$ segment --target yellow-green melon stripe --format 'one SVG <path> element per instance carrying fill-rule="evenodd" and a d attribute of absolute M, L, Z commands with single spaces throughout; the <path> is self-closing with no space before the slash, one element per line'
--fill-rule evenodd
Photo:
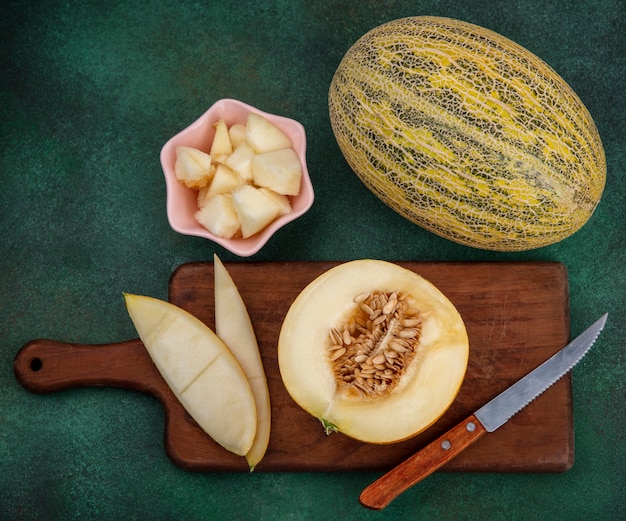
<path fill-rule="evenodd" d="M 568 136 L 570 143 L 590 142 L 589 125 L 581 124 L 576 119 L 584 122 L 588 117 L 586 110 L 573 100 L 568 100 L 570 105 L 574 104 L 576 110 L 567 110 L 567 118 L 564 111 L 555 112 L 555 108 L 540 102 L 533 90 L 533 84 L 542 86 L 545 100 L 563 99 L 560 78 L 550 69 L 545 70 L 551 74 L 543 74 L 539 82 L 534 76 L 538 75 L 536 63 L 534 69 L 522 60 L 508 60 L 506 69 L 499 68 L 508 75 L 498 74 L 497 61 L 505 59 L 504 52 L 492 42 L 491 46 L 486 45 L 489 40 L 473 38 L 468 34 L 463 35 L 471 47 L 463 47 L 449 38 L 437 42 L 439 47 L 431 51 L 424 46 L 424 40 L 438 33 L 420 34 L 420 38 L 402 35 L 403 41 L 399 36 L 386 34 L 372 39 L 371 45 L 378 49 L 380 56 L 384 57 L 389 48 L 394 48 L 394 37 L 408 46 L 413 46 L 418 49 L 422 55 L 437 56 L 440 68 L 437 72 L 441 74 L 449 65 L 461 60 L 469 60 L 473 65 L 477 65 L 493 83 L 494 88 L 500 85 L 512 86 L 512 79 L 519 80 L 513 83 L 519 91 L 519 99 L 524 101 L 524 109 L 528 105 L 541 113 L 543 118 L 558 122 L 559 141 L 564 142 Z M 474 102 L 480 106 L 500 109 L 492 112 L 486 111 L 492 117 L 506 119 L 501 124 L 508 124 L 506 132 L 510 135 L 515 129 L 519 134 L 519 139 L 524 142 L 528 139 L 535 141 L 555 142 L 553 131 L 547 132 L 539 125 L 531 130 L 516 124 L 513 119 L 514 106 L 504 103 L 495 96 L 501 94 L 495 89 L 491 93 L 481 92 L 475 88 L 470 74 L 462 80 L 459 74 L 447 74 L 449 76 L 440 78 L 441 84 L 454 90 L 468 102 Z M 519 53 L 520 47 L 510 41 L 510 47 Z M 584 160 L 592 156 L 578 154 L 576 158 Z M 559 151 L 568 154 L 568 147 L 561 147 Z M 437 75 L 430 75 L 430 82 L 435 81 Z M 389 78 L 388 72 L 383 70 L 383 75 Z M 519 81 L 523 77 L 527 81 Z M 478 114 L 484 116 L 485 112 Z"/>
<path fill-rule="evenodd" d="M 507 150 L 510 157 L 518 156 L 518 160 L 533 165 L 539 171 L 544 170 L 547 175 L 559 186 L 558 191 L 562 191 L 563 187 L 556 173 L 545 169 L 545 165 L 533 156 L 522 152 L 516 147 L 507 142 L 484 133 L 479 129 L 468 125 L 459 118 L 455 118 L 449 113 L 423 100 L 418 98 L 413 106 L 426 114 L 433 114 L 433 119 L 445 122 L 445 128 L 460 128 L 459 133 L 470 136 L 484 147 L 488 146 L 498 150 Z M 423 147 L 425 143 L 402 138 L 409 127 L 400 119 L 392 121 L 390 115 L 383 111 L 375 113 L 368 107 L 364 106 L 358 122 L 348 131 L 347 135 L 356 135 L 357 129 L 368 128 L 385 135 L 385 129 L 401 129 L 393 137 L 392 141 L 394 146 L 402 149 L 407 160 L 416 151 Z M 425 153 L 443 161 L 439 166 L 445 174 L 451 175 L 451 170 L 445 169 L 445 164 L 458 165 L 460 158 L 449 149 L 444 150 L 440 143 L 438 148 L 434 145 L 427 145 Z M 363 147 L 375 154 L 379 152 L 378 161 L 383 164 L 392 164 L 383 155 L 383 149 L 376 146 L 376 138 L 369 143 L 363 143 Z M 384 83 L 384 77 L 378 78 L 374 74 L 369 77 L 369 84 Z M 396 85 L 389 85 L 388 89 L 392 95 Z M 525 210 L 529 201 L 525 199 L 521 203 Z M 351 84 L 350 88 L 353 93 L 357 87 Z M 414 181 L 418 182 L 420 176 L 417 172 Z M 509 200 L 502 203 L 510 205 L 513 200 Z M 548 191 L 544 189 L 544 196 Z M 397 100 L 402 96 L 396 96 Z M 368 115 L 371 119 L 367 120 Z"/>

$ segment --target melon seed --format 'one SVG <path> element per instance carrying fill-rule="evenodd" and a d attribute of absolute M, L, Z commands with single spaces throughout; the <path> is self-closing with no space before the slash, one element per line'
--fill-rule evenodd
<path fill-rule="evenodd" d="M 376 291 L 362 293 L 354 297 L 355 307 L 346 322 L 330 329 L 328 344 L 329 359 L 335 373 L 338 386 L 354 389 L 359 395 L 366 396 L 389 393 L 400 379 L 404 368 L 409 365 L 414 356 L 420 340 L 421 323 L 418 310 L 410 306 L 409 295 L 397 291 L 391 292 Z"/>

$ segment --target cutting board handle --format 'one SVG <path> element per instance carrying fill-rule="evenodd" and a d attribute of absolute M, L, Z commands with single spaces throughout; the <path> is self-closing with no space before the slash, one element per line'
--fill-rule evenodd
<path fill-rule="evenodd" d="M 129 389 L 149 393 L 163 400 L 164 381 L 154 365 L 141 341 L 137 339 L 116 343 L 95 345 L 66 343 L 47 339 L 36 339 L 25 344 L 16 355 L 14 362 L 14 372 L 21 385 L 32 392 L 47 393 L 79 387 L 105 386 Z"/>

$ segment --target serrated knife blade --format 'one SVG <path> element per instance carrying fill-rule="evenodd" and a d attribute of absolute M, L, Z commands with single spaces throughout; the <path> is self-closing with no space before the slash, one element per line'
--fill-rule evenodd
<path fill-rule="evenodd" d="M 476 411 L 470 416 L 364 489 L 359 498 L 362 505 L 375 510 L 381 510 L 399 495 L 438 469 L 487 432 L 493 432 L 569 372 L 586 354 L 591 348 L 605 325 L 608 315 L 606 313 L 586 330 L 546 361 Z"/>

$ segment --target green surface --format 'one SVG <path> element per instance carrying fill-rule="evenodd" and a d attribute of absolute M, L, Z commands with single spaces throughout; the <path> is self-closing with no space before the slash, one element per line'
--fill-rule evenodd
<path fill-rule="evenodd" d="M 203 2 L 136 0 L 127 2 L 64 1 L 4 2 L 1 14 L 0 38 L 2 42 L 0 204 L 0 517 L 4 519 L 152 519 L 252 519 L 256 520 L 387 519 L 456 520 L 470 519 L 623 520 L 625 475 L 624 350 L 626 235 L 626 128 L 624 84 L 626 77 L 626 9 L 623 0 L 553 1 L 361 1 Z M 238 259 L 206 240 L 179 235 L 170 229 L 165 214 L 165 187 L 158 154 L 164 142 L 224 96 L 302 121 L 308 134 L 308 164 L 316 191 L 316 203 L 306 216 L 280 231 L 253 260 L 344 260 L 367 257 L 395 260 L 544 260 L 564 262 L 569 271 L 573 336 L 607 310 L 609 323 L 597 346 L 574 371 L 576 464 L 563 474 L 435 474 L 377 514 L 358 506 L 358 495 L 379 473 L 306 473 L 196 474 L 183 472 L 169 461 L 162 445 L 164 414 L 156 399 L 137 393 L 115 389 L 83 389 L 38 396 L 25 391 L 15 380 L 11 364 L 22 344 L 38 336 L 80 343 L 106 343 L 136 337 L 123 305 L 123 290 L 166 298 L 168 278 L 175 267 L 187 261 L 210 260 L 216 251 L 225 262 Z M 490 253 L 463 247 L 436 237 L 397 216 L 370 194 L 348 169 L 330 131 L 326 102 L 328 85 L 343 54 L 359 36 L 380 23 L 403 16 L 424 14 L 456 17 L 488 27 L 520 43 L 552 65 L 577 92 L 595 119 L 608 155 L 608 182 L 601 204 L 588 224 L 572 237 L 556 245 L 524 253 Z"/>

